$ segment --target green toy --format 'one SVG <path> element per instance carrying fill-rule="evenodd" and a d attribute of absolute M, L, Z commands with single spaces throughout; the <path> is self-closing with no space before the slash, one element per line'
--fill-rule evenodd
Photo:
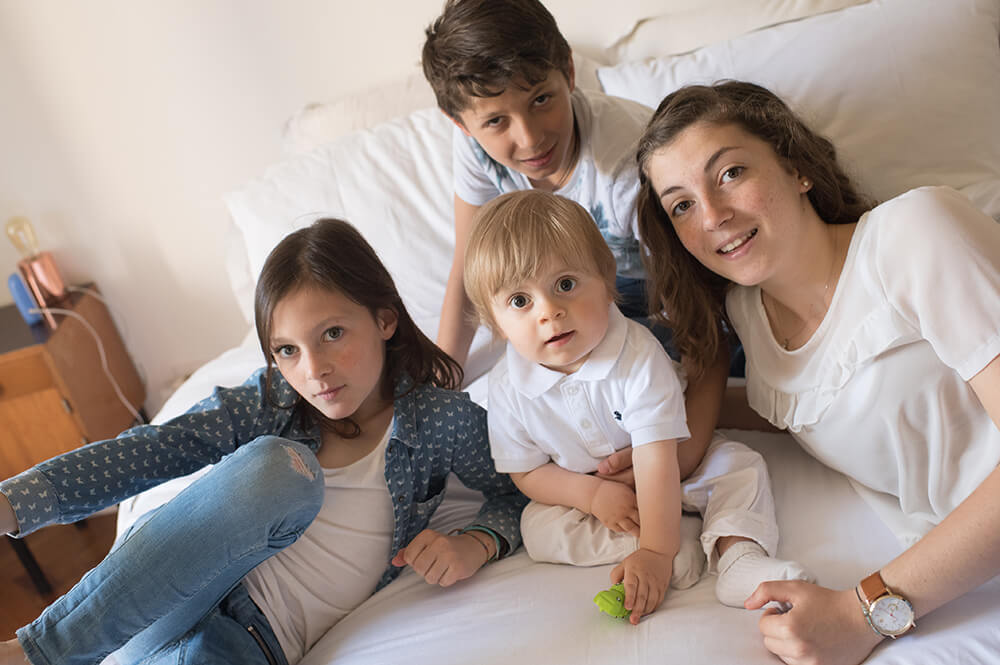
<path fill-rule="evenodd" d="M 618 583 L 606 590 L 601 591 L 594 597 L 593 601 L 601 611 L 613 617 L 620 618 L 628 618 L 632 612 L 624 607 L 625 593 L 624 588 L 622 583 Z"/>

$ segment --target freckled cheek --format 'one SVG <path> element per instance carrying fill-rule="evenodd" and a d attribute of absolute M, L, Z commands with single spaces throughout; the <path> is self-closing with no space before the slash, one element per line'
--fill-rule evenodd
<path fill-rule="evenodd" d="M 778 192 L 769 189 L 769 191 L 752 194 L 748 196 L 745 202 L 745 208 L 761 212 L 767 212 L 775 209 L 779 205 L 781 200 Z"/>
<path fill-rule="evenodd" d="M 686 224 L 682 226 L 674 226 L 675 231 L 682 244 L 688 252 L 697 257 L 711 252 L 704 248 L 703 246 L 707 239 L 707 234 L 703 233 L 692 225 Z"/>
<path fill-rule="evenodd" d="M 343 376 L 348 375 L 355 375 L 359 364 L 359 354 L 354 351 L 346 351 L 337 355 L 334 361 L 337 372 Z"/>

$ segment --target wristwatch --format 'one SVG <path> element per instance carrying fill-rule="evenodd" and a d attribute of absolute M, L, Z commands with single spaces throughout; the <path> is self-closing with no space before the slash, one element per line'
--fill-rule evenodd
<path fill-rule="evenodd" d="M 861 581 L 856 590 L 865 617 L 870 626 L 877 634 L 894 639 L 915 627 L 915 614 L 911 604 L 907 599 L 888 588 L 881 576 L 880 571 L 876 571 Z"/>

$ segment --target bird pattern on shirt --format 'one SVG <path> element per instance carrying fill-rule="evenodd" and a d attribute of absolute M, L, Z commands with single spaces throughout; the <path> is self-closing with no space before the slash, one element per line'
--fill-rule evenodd
<path fill-rule="evenodd" d="M 318 424 L 305 429 L 291 407 L 298 396 L 277 371 L 273 375 L 268 395 L 265 371 L 260 369 L 238 388 L 218 388 L 187 412 L 159 426 L 145 425 L 129 429 L 114 439 L 93 443 L 52 459 L 0 483 L 0 490 L 11 502 L 23 536 L 47 524 L 73 522 L 170 479 L 195 472 L 261 436 L 274 435 L 297 441 L 317 451 L 321 442 Z M 527 499 L 517 491 L 508 475 L 496 474 L 489 451 L 486 412 L 464 394 L 427 385 L 416 385 L 406 376 L 397 383 L 393 427 L 386 453 L 386 481 L 392 499 L 395 521 L 391 556 L 423 530 L 442 500 L 448 474 L 453 471 L 467 487 L 483 492 L 485 501 L 473 523 L 489 528 L 507 540 L 510 552 L 520 543 L 519 518 Z M 401 569 L 388 566 L 378 588 L 390 582 Z"/>

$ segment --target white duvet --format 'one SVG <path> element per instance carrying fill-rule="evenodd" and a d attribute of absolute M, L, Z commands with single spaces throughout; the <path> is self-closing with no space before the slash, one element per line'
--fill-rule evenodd
<path fill-rule="evenodd" d="M 521 550 L 506 559 L 487 566 L 470 579 L 447 589 L 429 586 L 409 569 L 329 631 L 301 661 L 302 665 L 369 665 L 403 663 L 410 665 L 559 665 L 586 665 L 684 663 L 690 665 L 773 664 L 779 661 L 764 649 L 756 627 L 760 612 L 723 607 L 714 597 L 714 577 L 707 576 L 691 589 L 670 592 L 659 610 L 636 626 L 600 613 L 591 601 L 596 592 L 608 586 L 609 566 L 586 568 L 534 563 Z M 769 465 L 781 534 L 778 556 L 799 561 L 818 576 L 820 583 L 833 588 L 848 588 L 899 553 L 901 547 L 845 478 L 807 456 L 788 435 L 733 431 L 729 434 L 761 452 Z M 903 638 L 883 643 L 867 662 L 875 664 L 924 665 L 985 664 L 1000 663 L 1000 582 L 1000 577 L 918 621 L 918 629 Z M 154 420 L 160 423 L 206 396 L 215 385 L 238 385 L 262 363 L 253 337 L 202 367 L 175 393 Z M 476 512 L 480 496 L 453 480 L 431 526 L 444 530 L 466 523 Z M 189 478 L 172 481 L 121 504 L 118 529 L 124 530 L 136 516 L 170 498 L 189 482 Z M 471 386 L 473 396 L 482 396 L 482 379 Z"/>

